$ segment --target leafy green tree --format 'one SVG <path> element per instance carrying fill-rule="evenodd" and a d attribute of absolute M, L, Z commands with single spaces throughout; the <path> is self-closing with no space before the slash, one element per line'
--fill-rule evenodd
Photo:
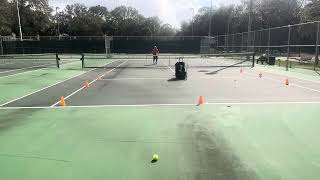
<path fill-rule="evenodd" d="M 309 0 L 307 4 L 305 6 L 303 12 L 303 20 L 306 21 L 319 21 L 320 19 L 320 1 L 318 0 Z"/>
<path fill-rule="evenodd" d="M 300 22 L 300 16 L 299 18 L 300 10 L 300 3 L 296 0 L 261 0 L 258 5 L 259 6 L 257 14 L 259 18 L 261 26 L 266 28 L 267 27 L 274 27 L 286 25 L 291 24 L 295 24 Z"/>
<path fill-rule="evenodd" d="M 150 18 L 146 18 L 142 25 L 141 29 L 144 35 L 148 35 L 153 36 L 158 35 L 160 30 L 161 24 L 161 22 L 159 18 L 157 17 L 148 17 Z"/>
<path fill-rule="evenodd" d="M 172 36 L 176 34 L 174 33 L 176 33 L 174 28 L 169 24 L 163 24 L 160 29 L 160 31 L 159 35 L 162 36 Z"/>
<path fill-rule="evenodd" d="M 50 34 L 49 29 L 52 25 L 52 21 L 51 14 L 52 11 L 49 6 L 47 0 L 18 0 L 18 4 L 23 35 L 28 36 L 42 35 L 46 35 Z M 16 6 L 17 1 L 12 1 L 10 4 L 10 9 L 12 16 L 11 30 L 16 34 L 19 34 L 19 30 L 18 17 Z"/>
<path fill-rule="evenodd" d="M 0 0 L 0 5 L 1 3 L 0 10 L 0 35 L 10 35 L 12 31 L 12 13 L 10 5 L 7 0 Z"/>

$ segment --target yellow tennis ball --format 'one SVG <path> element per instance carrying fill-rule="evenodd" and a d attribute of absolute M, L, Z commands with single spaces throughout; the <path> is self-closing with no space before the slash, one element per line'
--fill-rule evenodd
<path fill-rule="evenodd" d="M 157 154 L 154 154 L 153 156 L 153 160 L 156 161 L 158 161 L 159 157 Z"/>

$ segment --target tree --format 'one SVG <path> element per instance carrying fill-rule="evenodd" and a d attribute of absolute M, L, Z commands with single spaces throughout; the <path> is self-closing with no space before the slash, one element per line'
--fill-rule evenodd
<path fill-rule="evenodd" d="M 0 35 L 10 35 L 12 31 L 12 12 L 9 10 L 11 10 L 10 5 L 7 0 L 0 0 L 0 5 L 1 3 L 0 10 L 1 14 L 0 19 Z"/>
<path fill-rule="evenodd" d="M 286 25 L 299 23 L 300 21 L 299 12 L 300 14 L 300 8 L 298 0 L 261 0 L 258 5 L 259 6 L 258 11 L 258 16 L 260 21 L 261 27 L 267 28 L 268 27 L 274 27 Z"/>
<path fill-rule="evenodd" d="M 106 16 L 107 12 L 106 8 L 98 7 L 94 7 L 90 9 L 89 9 L 85 6 L 81 4 L 75 4 L 71 5 L 67 5 L 64 11 L 64 12 L 59 15 L 61 30 L 62 33 L 65 33 L 71 35 L 102 35 L 104 34 L 103 29 L 104 17 Z"/>
<path fill-rule="evenodd" d="M 320 10 L 319 12 L 320 6 L 320 1 L 318 0 L 310 0 L 305 6 L 303 12 L 303 20 L 306 21 L 319 21 L 320 19 Z"/>
<path fill-rule="evenodd" d="M 160 31 L 159 35 L 162 36 L 171 36 L 175 35 L 175 31 L 171 25 L 169 24 L 163 24 L 160 29 Z"/>
<path fill-rule="evenodd" d="M 153 36 L 158 35 L 160 30 L 161 24 L 161 22 L 159 18 L 157 17 L 148 17 L 150 18 L 146 18 L 142 25 L 141 31 L 142 30 L 144 35 L 148 35 Z"/>
<path fill-rule="evenodd" d="M 52 19 L 51 14 L 52 10 L 49 6 L 47 0 L 19 0 L 18 2 L 19 6 L 20 17 L 23 34 L 28 36 L 33 35 L 46 35 L 49 33 L 49 29 L 52 25 Z M 10 4 L 10 10 L 12 14 L 12 18 L 11 29 L 15 34 L 19 34 L 19 27 L 17 15 L 16 3 L 17 1 L 12 1 Z"/>
<path fill-rule="evenodd" d="M 112 34 L 117 35 L 132 35 L 139 34 L 142 25 L 145 20 L 145 19 L 135 8 L 129 7 L 121 6 L 114 9 L 110 12 L 109 18 L 106 22 L 110 24 L 110 26 Z"/>

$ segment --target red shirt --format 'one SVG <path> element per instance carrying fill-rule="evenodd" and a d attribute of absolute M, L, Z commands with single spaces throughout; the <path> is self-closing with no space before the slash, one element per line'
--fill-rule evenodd
<path fill-rule="evenodd" d="M 158 55 L 159 53 L 159 52 L 158 48 L 154 48 L 152 51 L 153 56 L 154 55 Z"/>

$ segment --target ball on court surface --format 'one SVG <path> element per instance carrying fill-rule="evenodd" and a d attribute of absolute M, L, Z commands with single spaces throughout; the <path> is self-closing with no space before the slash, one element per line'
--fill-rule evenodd
<path fill-rule="evenodd" d="M 156 153 L 155 155 L 154 153 L 152 161 L 153 160 L 154 161 L 158 161 L 159 157 Z"/>

